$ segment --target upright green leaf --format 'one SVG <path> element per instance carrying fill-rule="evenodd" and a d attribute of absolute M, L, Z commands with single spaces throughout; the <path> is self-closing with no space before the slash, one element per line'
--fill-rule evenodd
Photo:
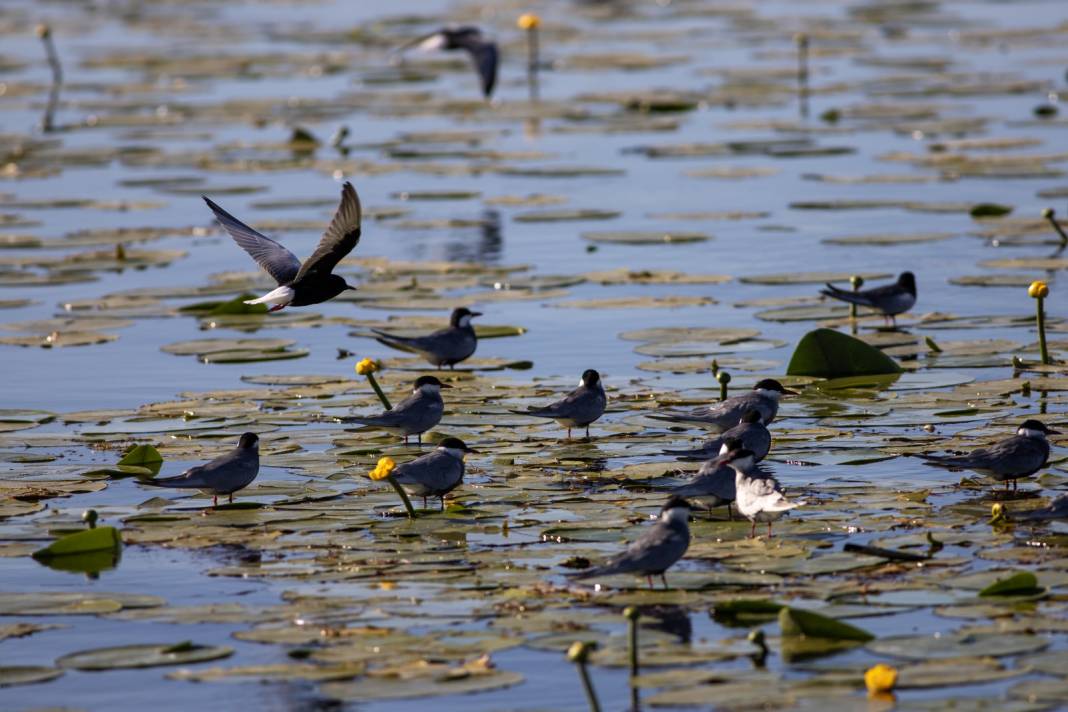
<path fill-rule="evenodd" d="M 792 355 L 787 371 L 788 375 L 827 378 L 897 374 L 902 372 L 901 367 L 891 358 L 878 349 L 848 335 L 830 329 L 822 328 L 807 333 L 801 340 Z"/>
<path fill-rule="evenodd" d="M 813 612 L 787 607 L 783 607 L 779 612 L 779 624 L 783 637 L 794 637 L 801 636 L 833 640 L 848 640 L 866 642 L 875 639 L 874 635 L 862 629 Z"/>

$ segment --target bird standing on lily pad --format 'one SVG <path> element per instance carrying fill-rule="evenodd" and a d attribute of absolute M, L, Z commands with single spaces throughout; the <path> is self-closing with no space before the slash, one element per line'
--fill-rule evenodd
<path fill-rule="evenodd" d="M 441 420 L 444 410 L 444 404 L 441 394 L 441 388 L 452 388 L 433 376 L 425 375 L 416 379 L 411 395 L 388 410 L 374 416 L 352 416 L 341 418 L 342 422 L 351 423 L 375 427 L 404 437 L 406 443 L 409 436 L 415 435 L 421 443 L 421 435 L 437 425 Z"/>
<path fill-rule="evenodd" d="M 854 291 L 844 290 L 827 283 L 821 294 L 842 301 L 873 309 L 883 314 L 885 319 L 896 327 L 896 315 L 906 312 L 914 306 L 917 298 L 916 278 L 912 272 L 907 271 L 900 274 L 896 282 L 865 290 Z"/>
<path fill-rule="evenodd" d="M 219 495 L 229 495 L 229 503 L 233 503 L 233 494 L 251 484 L 258 474 L 259 464 L 258 436 L 253 433 L 244 433 L 235 449 L 203 465 L 195 466 L 175 477 L 141 480 L 142 484 L 156 487 L 199 490 L 212 495 L 213 507 L 217 505 Z"/>
<path fill-rule="evenodd" d="M 356 290 L 341 277 L 332 273 L 337 264 L 356 247 L 360 239 L 362 212 L 358 195 L 350 182 L 346 182 L 342 188 L 340 205 L 313 254 L 302 263 L 293 253 L 277 242 L 263 235 L 228 213 L 206 196 L 202 196 L 220 224 L 230 235 L 278 284 L 277 288 L 258 298 L 246 301 L 245 304 L 267 304 L 272 312 L 291 306 L 306 306 L 325 302 L 348 290 Z"/>
<path fill-rule="evenodd" d="M 601 417 L 606 407 L 607 399 L 599 373 L 593 369 L 587 369 L 582 375 L 579 386 L 564 398 L 543 407 L 532 407 L 527 410 L 513 410 L 516 414 L 553 419 L 567 429 L 567 436 L 570 440 L 572 428 L 586 428 L 586 438 L 589 438 L 589 425 Z"/>
<path fill-rule="evenodd" d="M 427 497 L 440 497 L 441 509 L 444 510 L 444 496 L 461 484 L 465 471 L 464 458 L 466 454 L 477 452 L 458 438 L 450 437 L 442 440 L 434 451 L 406 463 L 397 466 L 392 472 L 393 477 L 411 494 L 422 498 L 425 510 Z"/>
<path fill-rule="evenodd" d="M 691 423 L 700 424 L 720 432 L 725 431 L 738 425 L 747 412 L 755 410 L 765 425 L 769 425 L 777 416 L 780 398 L 785 395 L 798 395 L 795 391 L 786 388 L 776 379 L 767 378 L 758 381 L 748 393 L 733 396 L 717 403 L 686 411 L 664 411 L 650 415 L 654 419 L 680 423 Z"/>
<path fill-rule="evenodd" d="M 963 455 L 919 455 L 930 465 L 959 470 L 966 469 L 985 475 L 999 482 L 1005 482 L 1007 490 L 1010 480 L 1015 490 L 1017 479 L 1033 475 L 1047 463 L 1050 453 L 1050 444 L 1046 436 L 1059 433 L 1036 419 L 1027 419 L 1017 428 L 1016 434 L 985 448 L 979 448 Z"/>
<path fill-rule="evenodd" d="M 406 337 L 395 335 L 376 329 L 371 329 L 379 342 L 392 348 L 418 354 L 435 367 L 449 366 L 450 368 L 472 356 L 477 347 L 477 336 L 471 323 L 472 319 L 482 314 L 460 306 L 451 313 L 449 326 L 425 336 L 413 337 Z"/>

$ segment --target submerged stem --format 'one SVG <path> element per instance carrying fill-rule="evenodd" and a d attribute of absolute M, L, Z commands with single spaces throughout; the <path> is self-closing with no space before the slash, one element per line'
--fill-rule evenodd
<path fill-rule="evenodd" d="M 1036 318 L 1041 359 L 1042 365 L 1048 365 L 1050 362 L 1046 340 L 1045 327 L 1044 304 L 1044 298 L 1040 297 L 1036 299 Z"/>
<path fill-rule="evenodd" d="M 54 131 L 54 115 L 58 104 L 60 88 L 63 80 L 62 67 L 52 38 L 50 26 L 42 24 L 37 26 L 37 33 L 45 48 L 46 55 L 52 74 L 52 80 L 48 102 L 42 122 L 42 131 L 49 132 Z"/>
<path fill-rule="evenodd" d="M 399 482 L 390 474 L 386 479 L 390 483 L 401 499 L 404 506 L 410 519 L 415 519 L 417 516 L 412 504 L 407 494 Z"/>

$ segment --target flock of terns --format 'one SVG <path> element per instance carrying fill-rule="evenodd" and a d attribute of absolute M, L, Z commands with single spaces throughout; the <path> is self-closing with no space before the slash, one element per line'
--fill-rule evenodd
<path fill-rule="evenodd" d="M 605 563 L 570 575 L 579 578 L 630 573 L 662 577 L 687 552 L 692 499 L 712 508 L 725 505 L 733 519 L 733 507 L 752 523 L 750 537 L 755 537 L 757 523 L 766 523 L 771 538 L 773 522 L 805 502 L 788 499 L 781 486 L 761 462 L 771 450 L 772 438 L 768 428 L 776 418 L 781 397 L 798 394 L 771 378 L 758 381 L 751 391 L 694 410 L 656 412 L 651 417 L 676 423 L 697 424 L 719 434 L 695 449 L 663 451 L 680 459 L 703 462 L 695 477 L 672 490 L 658 520 L 617 556 Z M 353 287 L 331 271 L 358 244 L 361 233 L 361 205 L 352 183 L 344 183 L 340 205 L 313 254 L 303 263 L 285 247 L 251 228 L 205 197 L 221 226 L 279 285 L 248 304 L 267 304 L 271 311 L 324 302 Z M 1035 474 L 1050 458 L 1048 435 L 1057 433 L 1038 420 L 1028 419 L 1008 438 L 966 454 L 921 456 L 930 465 L 974 471 L 1015 487 L 1017 479 Z M 200 490 L 213 495 L 213 503 L 248 486 L 259 472 L 258 435 L 245 432 L 235 450 L 174 477 L 144 481 L 151 486 Z M 441 501 L 463 482 L 466 454 L 477 452 L 455 437 L 446 437 L 430 452 L 396 467 L 392 475 L 412 496 L 437 498 Z M 340 420 L 416 439 L 440 423 L 445 407 L 441 391 L 451 387 L 431 374 L 417 377 L 410 395 L 390 409 L 376 415 L 344 417 Z M 470 321 L 481 314 L 462 308 L 454 309 L 448 326 L 425 336 L 405 337 L 376 330 L 376 339 L 389 347 L 419 354 L 435 368 L 452 367 L 474 354 L 478 341 Z M 514 413 L 553 420 L 568 430 L 584 428 L 589 439 L 589 426 L 603 415 L 608 400 L 598 371 L 589 369 L 583 372 L 580 385 L 560 400 Z M 904 272 L 895 283 L 861 291 L 844 291 L 828 285 L 824 295 L 874 309 L 890 319 L 914 306 L 917 286 L 912 272 Z M 1065 494 L 1048 507 L 1055 517 L 1068 515 L 1068 498 Z"/>

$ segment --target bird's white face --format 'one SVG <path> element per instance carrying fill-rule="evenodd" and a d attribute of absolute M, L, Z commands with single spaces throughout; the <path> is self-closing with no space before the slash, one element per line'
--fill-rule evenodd
<path fill-rule="evenodd" d="M 766 389 L 760 388 L 762 389 L 755 389 L 756 392 L 762 396 L 772 399 L 776 401 L 780 400 L 782 396 L 782 392 L 776 390 Z"/>
<path fill-rule="evenodd" d="M 737 471 L 749 471 L 755 464 L 753 456 L 746 456 L 729 462 L 731 467 Z"/>
<path fill-rule="evenodd" d="M 721 447 L 718 454 L 721 456 L 725 455 L 729 453 L 729 449 L 728 445 L 725 443 L 721 445 Z"/>
<path fill-rule="evenodd" d="M 1017 435 L 1021 436 L 1041 439 L 1045 440 L 1047 436 L 1045 432 L 1038 430 L 1021 427 L 1017 429 Z"/>
<path fill-rule="evenodd" d="M 439 384 L 435 384 L 427 383 L 422 385 L 417 389 L 415 389 L 414 393 L 422 393 L 426 395 L 432 395 L 439 394 L 441 389 Z"/>
<path fill-rule="evenodd" d="M 471 315 L 465 314 L 459 318 L 457 323 L 460 328 L 466 328 L 470 325 L 472 317 Z"/>
<path fill-rule="evenodd" d="M 463 460 L 466 454 L 464 450 L 457 448 L 439 447 L 438 450 L 442 451 L 450 456 L 459 460 Z"/>
<path fill-rule="evenodd" d="M 685 524 L 689 522 L 690 508 L 680 506 L 671 508 L 663 511 L 661 515 L 661 521 L 668 523 Z"/>

